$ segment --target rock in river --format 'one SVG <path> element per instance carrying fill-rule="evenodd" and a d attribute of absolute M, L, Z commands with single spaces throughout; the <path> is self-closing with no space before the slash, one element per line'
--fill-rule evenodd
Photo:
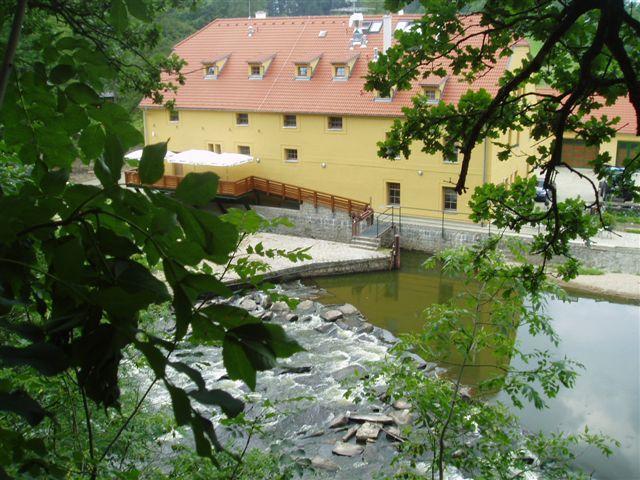
<path fill-rule="evenodd" d="M 288 312 L 290 309 L 286 302 L 282 301 L 276 301 L 271 307 L 272 312 L 281 313 Z"/>
<path fill-rule="evenodd" d="M 313 301 L 309 300 L 304 300 L 298 304 L 296 308 L 297 311 L 302 312 L 306 312 L 310 311 L 315 308 L 314 307 L 315 305 Z"/>
<path fill-rule="evenodd" d="M 337 455 L 344 456 L 353 456 L 361 454 L 363 451 L 363 447 L 359 445 L 346 443 L 345 442 L 337 441 L 334 446 L 332 452 Z"/>
<path fill-rule="evenodd" d="M 358 310 L 352 305 L 348 303 L 338 307 L 336 308 L 345 315 L 352 315 L 358 313 Z"/>
<path fill-rule="evenodd" d="M 339 466 L 331 460 L 320 456 L 316 456 L 311 459 L 311 464 L 313 468 L 334 472 L 339 470 Z"/>
<path fill-rule="evenodd" d="M 364 443 L 370 440 L 376 440 L 379 434 L 381 428 L 380 424 L 377 424 L 369 422 L 364 422 L 358 429 L 356 433 L 356 441 L 359 442 Z"/>
<path fill-rule="evenodd" d="M 370 422 L 375 423 L 390 424 L 394 422 L 394 420 L 391 416 L 383 414 L 355 414 L 349 416 L 350 420 L 358 422 Z"/>
<path fill-rule="evenodd" d="M 241 309 L 242 308 L 248 311 L 252 311 L 256 309 L 258 305 L 256 303 L 253 299 L 249 298 L 245 298 L 239 305 Z"/>
<path fill-rule="evenodd" d="M 343 317 L 343 313 L 341 311 L 337 310 L 329 310 L 324 312 L 320 315 L 322 319 L 328 322 L 334 322 L 342 318 Z"/>

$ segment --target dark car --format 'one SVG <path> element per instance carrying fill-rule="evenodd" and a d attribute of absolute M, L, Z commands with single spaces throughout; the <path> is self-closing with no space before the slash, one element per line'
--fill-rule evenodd
<path fill-rule="evenodd" d="M 546 206 L 551 200 L 551 193 L 549 189 L 544 186 L 544 179 L 538 179 L 536 187 L 536 191 L 535 202 L 543 202 Z"/>

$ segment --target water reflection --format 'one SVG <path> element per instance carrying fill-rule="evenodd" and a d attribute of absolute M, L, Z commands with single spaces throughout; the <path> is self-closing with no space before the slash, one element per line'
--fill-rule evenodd
<path fill-rule="evenodd" d="M 550 409 L 539 413 L 532 406 L 516 412 L 527 429 L 581 431 L 587 423 L 592 430 L 600 431 L 618 439 L 623 445 L 611 459 L 605 459 L 591 451 L 586 451 L 580 456 L 579 465 L 589 471 L 596 471 L 596 478 L 616 480 L 640 479 L 640 444 L 638 438 L 640 431 L 640 307 L 588 298 L 580 298 L 570 304 L 552 300 L 547 307 L 562 342 L 557 352 L 558 356 L 566 356 L 584 364 L 586 369 L 579 378 L 574 389 L 562 391 L 557 398 L 550 401 Z M 422 325 L 421 313 L 428 304 L 445 302 L 461 290 L 461 282 L 442 276 L 438 271 L 425 272 L 419 267 L 426 258 L 424 254 L 404 252 L 402 271 L 350 275 L 319 279 L 317 283 L 328 292 L 328 296 L 319 300 L 326 303 L 352 303 L 374 324 L 396 333 L 417 331 Z M 525 350 L 551 347 L 541 338 L 531 338 L 523 328 L 517 335 Z M 491 370 L 471 368 L 464 379 L 466 384 L 475 384 L 493 374 Z M 493 363 L 490 358 L 483 358 L 479 363 Z"/>

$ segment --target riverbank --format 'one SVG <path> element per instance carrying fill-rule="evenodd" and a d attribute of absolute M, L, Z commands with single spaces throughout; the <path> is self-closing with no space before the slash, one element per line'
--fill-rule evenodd
<path fill-rule="evenodd" d="M 322 276 L 388 270 L 391 265 L 391 255 L 389 249 L 369 250 L 355 247 L 345 243 L 262 232 L 247 237 L 241 244 L 238 250 L 240 254 L 234 259 L 234 263 L 241 259 L 263 262 L 268 270 L 262 275 L 266 279 L 284 281 L 301 278 L 308 278 Z M 307 249 L 311 259 L 294 262 L 285 257 L 277 255 L 272 257 L 242 253 L 247 251 L 247 247 L 252 247 L 253 252 L 258 244 L 262 244 L 263 250 L 280 250 L 291 251 L 297 249 Z M 222 280 L 231 286 L 241 283 L 240 278 L 232 271 L 227 271 Z M 220 274 L 226 269 L 222 266 L 210 264 L 215 272 Z"/>
<path fill-rule="evenodd" d="M 570 292 L 584 293 L 593 295 L 604 296 L 622 301 L 630 301 L 634 303 L 640 302 L 640 276 L 636 275 L 621 273 L 605 273 L 600 275 L 580 275 L 569 282 L 565 282 L 553 277 L 559 284 Z"/>

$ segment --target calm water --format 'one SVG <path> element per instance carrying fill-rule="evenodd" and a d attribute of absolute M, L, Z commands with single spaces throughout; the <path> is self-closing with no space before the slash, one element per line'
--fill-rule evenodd
<path fill-rule="evenodd" d="M 562 341 L 556 352 L 558 357 L 566 356 L 584 364 L 585 368 L 573 389 L 562 391 L 557 398 L 549 401 L 550 409 L 541 412 L 532 407 L 517 411 L 525 428 L 532 431 L 542 429 L 549 431 L 582 431 L 587 424 L 591 431 L 600 431 L 619 440 L 623 446 L 609 459 L 591 451 L 582 451 L 578 463 L 581 468 L 595 473 L 594 478 L 613 480 L 640 480 L 640 306 L 624 304 L 601 299 L 576 296 L 573 302 L 550 301 L 547 310 Z M 426 257 L 421 253 L 403 252 L 402 269 L 398 271 L 349 275 L 318 279 L 317 284 L 328 292 L 327 296 L 318 300 L 325 303 L 352 303 L 374 324 L 396 333 L 416 331 L 422 327 L 421 312 L 429 304 L 448 300 L 459 288 L 458 283 L 433 271 L 424 271 L 420 266 Z M 525 350 L 551 347 L 539 338 L 531 338 L 524 329 L 517 334 Z M 471 375 L 483 377 L 488 372 L 475 372 Z M 477 378 L 466 377 L 467 383 L 475 383 Z"/>

